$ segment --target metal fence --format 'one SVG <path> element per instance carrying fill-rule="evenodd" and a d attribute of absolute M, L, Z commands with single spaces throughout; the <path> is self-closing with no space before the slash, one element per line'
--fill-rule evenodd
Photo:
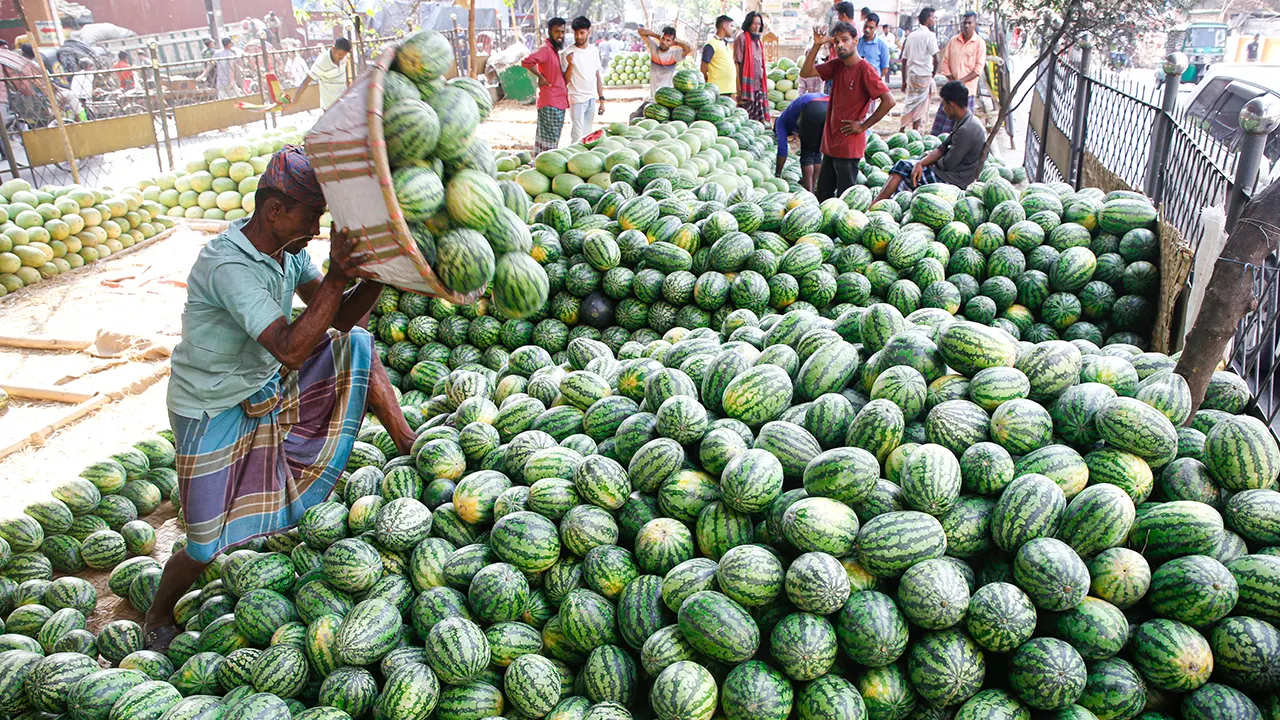
<path fill-rule="evenodd" d="M 1143 76 L 1121 75 L 1108 70 L 1089 70 L 1087 55 L 1077 51 L 1067 58 L 1048 57 L 1035 88 L 1035 104 L 1040 107 L 1040 122 L 1029 122 L 1023 160 L 1032 181 L 1064 180 L 1078 187 L 1083 183 L 1086 158 L 1102 167 L 1128 188 L 1147 192 L 1161 207 L 1165 221 L 1175 228 L 1194 253 L 1204 235 L 1200 215 L 1205 207 L 1227 204 L 1235 168 L 1235 151 L 1208 134 L 1170 100 L 1176 100 L 1176 90 L 1143 81 Z"/>
<path fill-rule="evenodd" d="M 1032 113 L 1026 136 L 1024 163 L 1030 180 L 1046 182 L 1064 180 L 1079 188 L 1087 179 L 1088 170 L 1100 168 L 1114 186 L 1144 191 L 1158 204 L 1165 227 L 1177 234 L 1179 253 L 1166 253 L 1166 260 L 1180 253 L 1187 288 L 1197 282 L 1188 265 L 1205 240 L 1204 209 L 1218 206 L 1228 212 L 1227 233 L 1249 195 L 1263 142 L 1229 144 L 1218 139 L 1176 102 L 1182 67 L 1171 55 L 1161 87 L 1143 77 L 1090 69 L 1089 51 L 1077 51 L 1066 57 L 1048 57 L 1035 86 Z M 1257 305 L 1239 324 L 1228 364 L 1246 380 L 1256 396 L 1256 411 L 1275 429 L 1280 430 L 1280 389 L 1276 385 L 1280 347 L 1280 258 L 1273 252 L 1253 277 Z M 1163 310 L 1172 316 L 1181 287 L 1174 286 L 1163 299 Z"/>
<path fill-rule="evenodd" d="M 1262 267 L 1257 270 L 1252 278 L 1254 295 L 1258 305 L 1239 322 L 1228 364 L 1230 368 L 1244 378 L 1255 396 L 1255 409 L 1273 430 L 1280 429 L 1280 389 L 1277 385 L 1277 376 L 1280 372 L 1276 356 L 1280 349 L 1280 259 L 1274 251 L 1266 259 Z"/>
<path fill-rule="evenodd" d="M 328 52 L 328 45 L 276 49 L 264 42 L 251 42 L 233 59 L 216 62 L 210 56 L 159 63 L 159 52 L 135 52 L 132 65 L 51 74 L 57 100 L 51 103 L 34 62 L 23 73 L 0 67 L 0 82 L 9 100 L 3 112 L 5 125 L 0 150 L 0 178 L 22 177 L 37 185 L 67 185 L 74 181 L 54 113 L 63 119 L 83 184 L 98 187 L 118 187 L 185 166 L 198 158 L 197 147 L 231 142 L 291 126 L 306 128 L 319 115 L 316 88 L 273 112 L 236 107 L 268 105 L 268 77 L 274 75 L 283 93 L 293 96 L 319 52 Z M 396 36 L 361 40 L 349 66 L 352 77 L 374 59 Z M 515 40 L 511 30 L 477 28 L 477 54 L 483 56 Z M 459 74 L 468 74 L 470 66 L 466 29 L 444 31 L 454 49 Z"/>

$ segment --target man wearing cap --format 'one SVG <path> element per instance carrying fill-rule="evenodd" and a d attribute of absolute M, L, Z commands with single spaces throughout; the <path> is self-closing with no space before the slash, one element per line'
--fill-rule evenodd
<path fill-rule="evenodd" d="M 187 545 L 171 556 L 144 626 L 148 648 L 162 652 L 179 632 L 172 614 L 175 603 L 215 556 L 254 538 L 296 526 L 305 510 L 328 498 L 349 457 L 366 409 L 373 410 L 402 453 L 410 450 L 415 436 L 399 409 L 390 380 L 378 360 L 372 335 L 357 325 L 373 306 L 382 288 L 377 282 L 350 282 L 366 276 L 353 242 L 341 231 L 332 232 L 328 273 L 322 275 L 304 250 L 317 233 L 326 202 L 313 169 L 300 148 L 290 146 L 273 155 L 257 187 L 255 213 L 205 244 L 190 272 L 180 340 L 172 355 L 167 403 L 177 451 L 178 490 L 187 528 Z M 295 293 L 308 307 L 290 322 Z"/>

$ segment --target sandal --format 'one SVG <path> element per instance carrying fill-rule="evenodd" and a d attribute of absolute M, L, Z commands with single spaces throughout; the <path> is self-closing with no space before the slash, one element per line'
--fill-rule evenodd
<path fill-rule="evenodd" d="M 167 624 L 153 629 L 145 633 L 144 646 L 147 650 L 163 654 L 167 653 L 169 647 L 172 641 L 183 631 L 175 625 Z"/>

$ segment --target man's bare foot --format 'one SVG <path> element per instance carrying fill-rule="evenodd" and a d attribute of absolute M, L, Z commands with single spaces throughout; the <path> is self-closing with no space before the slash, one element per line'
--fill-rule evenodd
<path fill-rule="evenodd" d="M 410 456 L 412 447 L 416 439 L 416 435 L 406 422 L 403 427 L 397 430 L 388 430 L 395 444 L 402 454 Z"/>
<path fill-rule="evenodd" d="M 144 648 L 151 651 L 161 653 L 167 653 L 171 642 L 183 631 L 175 625 L 169 624 L 155 626 L 144 630 Z"/>

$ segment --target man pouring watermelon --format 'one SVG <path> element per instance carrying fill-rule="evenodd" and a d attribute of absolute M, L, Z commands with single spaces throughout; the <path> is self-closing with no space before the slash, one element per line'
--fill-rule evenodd
<path fill-rule="evenodd" d="M 317 233 L 326 202 L 315 173 L 301 148 L 287 147 L 273 156 L 258 184 L 256 213 L 208 242 L 190 271 L 181 340 L 173 352 L 167 403 L 176 443 L 179 493 L 187 527 L 187 545 L 172 555 L 144 624 L 147 648 L 162 652 L 180 631 L 172 615 L 175 603 L 214 557 L 251 539 L 296 525 L 307 508 L 326 499 L 345 467 L 367 407 L 375 413 L 402 452 L 409 452 L 415 436 L 399 409 L 390 381 L 375 352 L 371 335 L 357 325 L 372 308 L 383 286 L 368 280 L 353 242 L 341 230 L 332 233 L 328 273 L 321 275 L 304 250 Z M 294 294 L 306 301 L 307 309 L 290 323 Z"/>

